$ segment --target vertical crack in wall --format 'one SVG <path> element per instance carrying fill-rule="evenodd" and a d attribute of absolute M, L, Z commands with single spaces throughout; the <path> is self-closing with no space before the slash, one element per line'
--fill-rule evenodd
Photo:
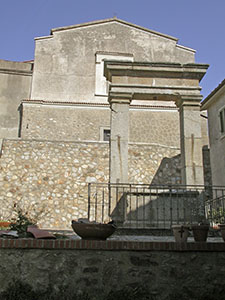
<path fill-rule="evenodd" d="M 196 165 L 194 161 L 194 149 L 195 151 L 194 146 L 194 134 L 191 134 L 191 154 L 192 168 L 192 172 L 194 180 L 195 182 L 196 178 Z"/>
<path fill-rule="evenodd" d="M 117 139 L 117 144 L 119 157 L 120 167 L 120 178 L 123 178 L 122 162 L 121 145 L 120 146 L 121 140 L 121 138 L 118 134 Z"/>

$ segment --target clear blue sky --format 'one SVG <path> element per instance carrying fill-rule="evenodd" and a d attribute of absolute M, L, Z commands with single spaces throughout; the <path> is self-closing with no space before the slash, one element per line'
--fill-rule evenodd
<path fill-rule="evenodd" d="M 206 97 L 225 77 L 225 0 L 110 0 L 0 0 L 0 59 L 19 61 L 30 60 L 34 58 L 34 37 L 49 35 L 51 28 L 66 26 L 101 19 L 110 18 L 115 15 L 119 18 L 135 24 L 179 38 L 179 44 L 192 48 L 196 50 L 196 62 L 210 64 L 210 68 L 201 83 L 203 88 L 202 93 Z"/>

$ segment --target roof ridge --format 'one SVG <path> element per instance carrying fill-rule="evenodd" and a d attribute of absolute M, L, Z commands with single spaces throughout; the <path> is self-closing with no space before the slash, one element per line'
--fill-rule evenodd
<path fill-rule="evenodd" d="M 152 30 L 138 25 L 128 22 L 124 20 L 113 17 L 113 18 L 104 19 L 92 21 L 74 25 L 72 25 L 61 27 L 51 29 L 51 34 L 55 33 L 54 32 L 72 29 L 94 25 L 97 25 L 105 23 L 113 22 L 117 22 L 122 24 L 125 25 L 137 28 L 138 29 L 144 31 L 167 38 L 173 40 L 177 42 L 178 40 L 178 38 L 173 37 L 169 35 L 161 33 L 157 31 Z"/>
<path fill-rule="evenodd" d="M 205 106 L 208 101 L 224 86 L 225 86 L 225 78 L 224 78 L 215 89 L 213 89 L 209 95 L 201 102 L 202 108 L 204 110 L 203 106 Z"/>

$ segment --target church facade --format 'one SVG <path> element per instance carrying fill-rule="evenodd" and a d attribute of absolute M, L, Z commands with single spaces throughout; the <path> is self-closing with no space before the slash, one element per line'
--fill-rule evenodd
<path fill-rule="evenodd" d="M 40 200 L 53 210 L 53 206 L 67 207 L 64 218 L 57 221 L 57 212 L 54 213 L 53 226 L 63 227 L 62 223 L 73 217 L 85 216 L 86 198 L 85 186 L 89 182 L 107 182 L 111 179 L 108 167 L 110 161 L 112 168 L 123 169 L 124 163 L 113 166 L 113 158 L 118 156 L 112 155 L 113 133 L 115 137 L 115 154 L 121 148 L 123 153 L 128 152 L 124 169 L 127 174 L 126 181 L 138 183 L 167 184 L 193 183 L 204 184 L 202 147 L 208 144 L 206 125 L 206 119 L 200 116 L 200 102 L 202 98 L 199 84 L 209 65 L 195 64 L 195 50 L 179 45 L 176 38 L 135 25 L 119 19 L 113 18 L 83 24 L 52 29 L 49 36 L 36 38 L 34 60 L 26 62 L 13 62 L 0 60 L 0 138 L 2 142 L 2 152 L 0 160 L 1 172 L 0 183 L 4 189 L 1 193 L 0 198 L 8 203 L 8 209 L 12 206 L 13 199 L 35 202 Z M 124 102 L 128 103 L 129 117 L 126 121 L 115 118 L 119 115 L 124 116 Z M 120 175 L 116 175 L 115 182 L 119 180 Z M 111 135 L 111 149 L 108 148 Z M 118 105 L 122 105 L 114 115 Z M 20 164 L 22 171 L 17 171 Z M 124 127 L 127 133 L 123 136 Z M 52 225 L 45 223 L 47 227 Z"/>

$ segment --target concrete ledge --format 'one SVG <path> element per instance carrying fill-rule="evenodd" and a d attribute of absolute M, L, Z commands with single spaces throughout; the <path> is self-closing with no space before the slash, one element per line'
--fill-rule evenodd
<path fill-rule="evenodd" d="M 108 240 L 104 241 L 94 240 L 71 240 L 61 239 L 57 240 L 31 239 L 0 239 L 0 249 L 14 248 L 23 249 L 34 249 L 63 250 L 61 249 L 69 250 L 73 249 L 82 250 L 98 250 L 119 251 L 123 250 L 130 251 L 163 251 L 196 252 L 204 251 L 211 252 L 225 252 L 225 243 L 195 243 L 191 242 L 187 243 L 163 242 L 146 242 L 124 241 L 118 241 Z"/>

